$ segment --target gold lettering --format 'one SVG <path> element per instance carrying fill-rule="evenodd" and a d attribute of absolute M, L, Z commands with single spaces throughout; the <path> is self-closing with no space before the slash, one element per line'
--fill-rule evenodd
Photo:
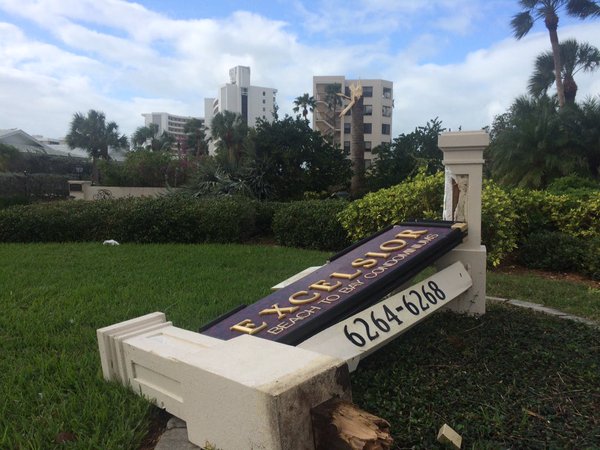
<path fill-rule="evenodd" d="M 297 306 L 280 308 L 278 304 L 277 303 L 271 306 L 271 308 L 265 309 L 259 312 L 259 315 L 273 314 L 277 314 L 278 315 L 278 319 L 283 319 L 288 314 L 290 314 L 294 312 L 300 308 Z"/>
<path fill-rule="evenodd" d="M 310 289 L 321 290 L 321 291 L 330 292 L 340 287 L 342 285 L 341 281 L 334 284 L 329 283 L 325 280 L 321 280 L 309 286 Z"/>
<path fill-rule="evenodd" d="M 398 239 L 394 239 L 394 240 L 387 241 L 380 245 L 380 249 L 386 251 L 395 251 L 399 250 L 403 248 L 407 245 L 405 241 L 403 240 Z"/>
<path fill-rule="evenodd" d="M 351 280 L 359 276 L 362 272 L 361 270 L 357 270 L 356 272 L 352 274 L 342 273 L 335 272 L 330 275 L 331 278 L 338 278 Z"/>
<path fill-rule="evenodd" d="M 428 233 L 428 230 L 420 230 L 416 231 L 412 230 L 404 230 L 396 235 L 394 236 L 397 238 L 407 238 L 416 239 L 420 237 L 422 235 Z"/>
<path fill-rule="evenodd" d="M 250 319 L 246 319 L 231 327 L 230 328 L 231 331 L 236 331 L 252 335 L 256 334 L 268 326 L 264 321 L 258 328 Z"/>
<path fill-rule="evenodd" d="M 384 259 L 389 257 L 390 253 L 369 252 L 368 251 L 365 255 L 365 256 L 378 258 L 382 258 Z"/>
<path fill-rule="evenodd" d="M 377 263 L 378 262 L 374 259 L 370 259 L 358 258 L 352 262 L 352 267 L 361 267 L 370 268 L 376 265 Z"/>
<path fill-rule="evenodd" d="M 310 294 L 306 291 L 298 291 L 290 296 L 289 298 L 289 302 L 294 305 L 303 305 L 317 300 L 322 296 L 318 293 L 314 293 L 314 295 L 313 296 L 308 298 L 309 299 L 297 299 L 296 297 L 306 296 Z"/>

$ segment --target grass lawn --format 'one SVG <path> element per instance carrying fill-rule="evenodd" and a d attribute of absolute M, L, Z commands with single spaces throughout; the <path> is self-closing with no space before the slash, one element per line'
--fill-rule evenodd
<path fill-rule="evenodd" d="M 271 247 L 230 245 L 127 245 L 106 248 L 98 244 L 0 244 L 0 448 L 45 449 L 63 447 L 85 449 L 137 449 L 148 431 L 155 408 L 124 388 L 102 380 L 95 329 L 154 311 L 163 311 L 176 326 L 194 330 L 201 324 L 243 302 L 252 302 L 269 293 L 269 287 L 310 265 L 321 264 L 328 257 L 327 253 Z M 462 434 L 467 448 L 600 448 L 600 349 L 600 331 L 587 326 L 502 306 L 493 306 L 487 315 L 478 319 L 439 313 L 363 363 L 352 379 L 355 401 L 363 408 L 390 421 L 399 448 L 435 448 L 436 429 L 445 421 Z M 592 289 L 575 294 L 572 288 L 553 290 L 562 283 L 546 281 L 531 288 L 542 301 L 545 295 L 561 295 L 590 306 L 573 312 L 598 318 L 598 292 Z M 516 294 L 496 292 L 509 285 L 510 275 L 500 275 L 491 294 L 535 301 Z"/>

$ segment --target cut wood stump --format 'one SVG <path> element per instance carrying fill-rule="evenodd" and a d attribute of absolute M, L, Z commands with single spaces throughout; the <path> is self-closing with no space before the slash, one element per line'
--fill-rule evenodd
<path fill-rule="evenodd" d="M 390 434 L 390 424 L 385 420 L 360 409 L 354 404 L 337 399 L 332 399 L 312 409 L 311 411 L 315 444 L 315 450 L 389 450 L 393 444 L 393 440 Z"/>

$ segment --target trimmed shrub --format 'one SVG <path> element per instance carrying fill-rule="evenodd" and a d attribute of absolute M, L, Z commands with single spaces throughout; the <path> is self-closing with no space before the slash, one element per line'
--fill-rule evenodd
<path fill-rule="evenodd" d="M 519 261 L 526 267 L 553 271 L 574 272 L 585 274 L 596 280 L 600 279 L 600 237 L 587 238 L 583 239 L 561 232 L 543 232 L 533 233 L 527 237 L 519 249 Z"/>
<path fill-rule="evenodd" d="M 494 267 L 500 264 L 505 257 L 509 254 L 517 247 L 518 233 L 517 222 L 518 224 L 518 217 L 511 198 L 507 192 L 501 188 L 491 180 L 485 180 L 482 195 L 482 231 L 482 243 L 487 247 L 487 263 Z"/>
<path fill-rule="evenodd" d="M 429 177 L 422 173 L 398 185 L 372 193 L 352 203 L 337 216 L 353 241 L 361 239 L 389 225 L 412 219 L 429 219 L 438 220 L 442 218 L 444 175 L 442 171 Z M 494 266 L 498 265 L 506 255 L 516 248 L 517 243 L 516 214 L 512 200 L 506 192 L 491 181 L 485 181 L 482 196 L 482 241 L 487 247 L 488 263 Z"/>
<path fill-rule="evenodd" d="M 273 220 L 273 229 L 275 238 L 280 245 L 295 247 L 339 251 L 350 244 L 344 229 L 338 220 L 338 215 L 349 204 L 345 201 L 337 200 L 307 200 L 284 204 L 276 210 Z"/>
<path fill-rule="evenodd" d="M 543 231 L 530 234 L 519 248 L 519 261 L 525 266 L 530 268 L 557 271 L 581 271 L 585 250 L 579 239 L 561 232 L 553 232 Z"/>
<path fill-rule="evenodd" d="M 423 173 L 419 173 L 415 177 L 400 184 L 365 195 L 362 199 L 350 203 L 347 208 L 338 215 L 341 224 L 347 232 L 350 239 L 356 241 L 368 236 L 391 224 L 393 224 L 411 219 L 441 219 L 442 215 L 443 192 L 444 188 L 444 176 L 443 171 L 431 176 L 427 176 Z"/>
<path fill-rule="evenodd" d="M 173 197 L 162 197 L 158 198 L 133 198 L 87 202 L 79 201 L 58 202 L 14 207 L 0 211 L 0 242 L 50 242 L 79 241 L 102 241 L 106 239 L 115 239 L 121 242 L 137 242 L 141 243 L 162 242 L 198 243 L 205 242 L 241 242 L 255 233 L 255 210 L 250 203 L 233 199 L 188 199 Z"/>

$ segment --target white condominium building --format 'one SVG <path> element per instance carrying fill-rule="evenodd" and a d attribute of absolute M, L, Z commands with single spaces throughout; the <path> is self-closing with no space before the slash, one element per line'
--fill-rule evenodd
<path fill-rule="evenodd" d="M 345 95 L 350 96 L 349 85 L 360 82 L 363 90 L 364 118 L 365 163 L 368 168 L 374 157 L 370 150 L 384 143 L 391 143 L 392 137 L 393 85 L 391 81 L 376 79 L 349 80 L 342 76 L 313 76 L 313 96 L 316 102 L 313 118 L 313 129 L 320 131 L 325 136 L 331 138 L 334 143 L 349 152 L 350 148 L 351 118 L 349 114 L 342 118 L 339 117 L 339 113 L 347 103 L 345 99 L 343 105 L 335 104 L 334 98 L 336 89 L 340 89 Z"/>
<path fill-rule="evenodd" d="M 240 114 L 246 123 L 251 127 L 255 125 L 258 119 L 262 119 L 272 121 L 274 109 L 276 102 L 276 96 L 277 90 L 272 88 L 253 86 L 250 83 L 250 67 L 242 66 L 237 66 L 229 70 L 230 82 L 222 86 L 219 90 L 218 98 L 204 98 L 206 126 L 210 127 L 212 119 L 217 113 L 224 111 L 229 111 Z"/>

